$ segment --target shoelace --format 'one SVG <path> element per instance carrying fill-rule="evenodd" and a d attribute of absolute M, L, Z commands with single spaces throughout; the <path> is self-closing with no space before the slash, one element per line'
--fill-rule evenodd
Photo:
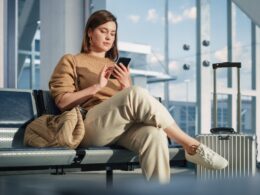
<path fill-rule="evenodd" d="M 206 152 L 204 147 L 203 146 L 199 146 L 196 151 L 205 161 L 211 165 L 213 165 L 213 156 L 215 155 L 214 152 L 213 152 L 209 150 Z"/>

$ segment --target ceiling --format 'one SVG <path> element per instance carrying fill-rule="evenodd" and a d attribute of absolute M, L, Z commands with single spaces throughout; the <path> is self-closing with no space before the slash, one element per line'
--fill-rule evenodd
<path fill-rule="evenodd" d="M 259 12 L 260 6 L 260 1 L 258 0 L 233 0 L 234 3 L 249 17 L 254 23 L 260 27 L 260 10 Z"/>

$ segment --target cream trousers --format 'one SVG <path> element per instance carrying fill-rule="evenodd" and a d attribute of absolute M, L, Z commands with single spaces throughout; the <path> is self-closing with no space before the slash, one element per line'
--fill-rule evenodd
<path fill-rule="evenodd" d="M 142 171 L 147 180 L 156 180 L 162 183 L 167 183 L 170 179 L 169 152 L 168 148 L 167 137 L 163 129 L 168 127 L 175 122 L 165 107 L 160 102 L 150 95 L 147 90 L 136 86 L 134 86 L 123 90 L 107 100 L 90 109 L 84 121 L 86 133 L 81 143 L 81 146 L 102 146 L 114 144 L 120 145 L 139 154 L 139 158 Z"/>

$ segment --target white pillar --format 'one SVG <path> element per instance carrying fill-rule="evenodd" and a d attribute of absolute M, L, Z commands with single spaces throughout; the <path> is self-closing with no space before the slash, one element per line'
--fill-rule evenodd
<path fill-rule="evenodd" d="M 260 15 L 259 8 L 260 4 L 259 0 L 251 0 L 247 1 L 243 0 L 231 0 L 247 15 L 248 15 L 255 24 L 260 25 Z"/>
<path fill-rule="evenodd" d="M 46 0 L 40 1 L 41 39 L 41 69 L 40 73 L 41 79 L 41 83 L 40 88 L 44 89 L 48 89 L 48 82 L 50 78 L 52 72 L 54 68 L 59 60 L 64 54 L 69 53 L 75 54 L 80 52 L 82 38 L 85 25 L 85 15 L 88 11 L 89 8 L 87 3 L 85 3 L 89 1 L 79 0 L 54 0 Z"/>
<path fill-rule="evenodd" d="M 3 88 L 4 86 L 4 0 L 0 0 L 0 88 Z"/>
<path fill-rule="evenodd" d="M 238 124 L 238 120 L 237 116 L 238 112 L 242 113 L 241 112 L 241 108 L 240 110 L 237 110 L 238 105 L 237 104 L 237 89 L 238 91 L 237 84 L 237 70 L 236 68 L 232 68 L 229 76 L 229 80 L 232 82 L 228 84 L 229 85 L 227 86 L 232 88 L 231 102 L 229 102 L 231 107 L 231 127 L 235 128 L 235 131 L 237 131 Z M 235 4 L 234 4 L 230 1 L 228 6 L 230 6 L 230 10 L 228 10 L 229 14 L 231 14 L 230 17 L 231 20 L 229 25 L 231 28 L 231 30 L 228 35 L 231 42 L 230 46 L 228 50 L 229 54 L 228 61 L 232 62 L 233 61 L 235 60 L 235 51 L 234 51 L 236 40 L 237 42 L 236 31 L 236 26 L 237 28 L 236 19 L 236 9 Z M 242 96 L 241 99 L 241 103 L 240 103 L 242 106 Z M 241 123 L 240 126 L 241 128 Z"/>
<path fill-rule="evenodd" d="M 257 45 L 256 46 L 256 90 L 257 94 L 256 101 L 256 132 L 258 144 L 258 151 L 260 151 L 260 119 L 259 121 L 260 113 L 260 76 L 259 78 L 260 72 L 260 48 L 259 44 Z M 257 44 L 260 40 L 260 27 L 256 27 L 256 42 Z M 260 154 L 258 154 L 257 159 L 258 162 L 260 162 Z"/>
<path fill-rule="evenodd" d="M 16 88 L 17 86 L 17 69 L 18 49 L 18 30 L 17 26 L 18 18 L 18 0 L 4 0 L 4 59 L 4 86 L 10 88 Z"/>
<path fill-rule="evenodd" d="M 211 95 L 212 87 L 212 79 L 210 73 L 213 67 L 204 67 L 201 63 L 205 60 L 210 61 L 210 46 L 203 46 L 202 44 L 203 40 L 210 41 L 210 4 L 209 0 L 197 0 L 197 54 L 198 52 L 197 59 L 197 103 L 198 107 L 197 111 L 198 118 L 197 133 L 209 133 L 211 126 L 211 101 L 212 93 Z"/>

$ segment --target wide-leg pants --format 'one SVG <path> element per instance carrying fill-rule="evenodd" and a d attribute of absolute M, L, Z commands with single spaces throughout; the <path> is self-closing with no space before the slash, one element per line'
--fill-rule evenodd
<path fill-rule="evenodd" d="M 167 183 L 170 179 L 169 152 L 168 148 L 167 137 L 163 129 L 168 127 L 175 122 L 167 110 L 158 100 L 151 96 L 147 90 L 136 86 L 134 86 L 121 91 L 109 99 L 97 105 L 89 110 L 84 121 L 85 129 L 85 135 L 81 143 L 81 146 L 102 146 L 114 144 L 120 145 L 139 154 L 140 164 L 144 176 L 149 180 L 158 180 L 162 183 Z"/>

